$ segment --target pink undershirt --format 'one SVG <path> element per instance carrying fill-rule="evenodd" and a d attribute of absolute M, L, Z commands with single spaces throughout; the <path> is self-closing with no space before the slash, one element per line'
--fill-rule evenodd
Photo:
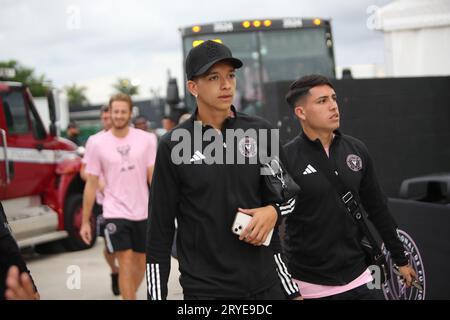
<path fill-rule="evenodd" d="M 351 282 L 345 285 L 341 286 L 331 286 L 319 285 L 306 282 L 294 279 L 298 286 L 301 294 L 304 299 L 311 299 L 327 297 L 349 291 L 353 289 L 366 284 L 373 281 L 370 270 L 366 269 L 361 275 Z"/>

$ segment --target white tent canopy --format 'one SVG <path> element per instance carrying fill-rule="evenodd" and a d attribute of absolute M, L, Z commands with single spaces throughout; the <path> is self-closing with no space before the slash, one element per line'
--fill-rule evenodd
<path fill-rule="evenodd" d="M 385 33 L 385 48 L 386 76 L 427 76 L 450 75 L 450 0 L 397 0 L 377 10 L 377 28 Z"/>

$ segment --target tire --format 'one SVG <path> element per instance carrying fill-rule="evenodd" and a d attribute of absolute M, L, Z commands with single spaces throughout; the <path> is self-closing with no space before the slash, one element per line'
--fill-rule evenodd
<path fill-rule="evenodd" d="M 93 214 L 91 217 L 91 227 L 92 241 L 90 245 L 86 245 L 81 238 L 80 233 L 79 235 L 81 225 L 82 211 L 82 201 L 83 199 L 81 194 L 73 194 L 69 195 L 66 201 L 64 213 L 64 220 L 65 230 L 69 232 L 69 237 L 64 240 L 64 246 L 67 250 L 72 251 L 77 251 L 91 248 L 95 244 L 97 235 L 96 232 L 96 220 Z"/>
<path fill-rule="evenodd" d="M 47 243 L 41 244 L 35 246 L 34 250 L 36 253 L 45 255 L 50 254 L 55 254 L 64 253 L 66 250 L 65 246 L 63 245 L 63 241 L 59 240 L 51 242 Z"/>

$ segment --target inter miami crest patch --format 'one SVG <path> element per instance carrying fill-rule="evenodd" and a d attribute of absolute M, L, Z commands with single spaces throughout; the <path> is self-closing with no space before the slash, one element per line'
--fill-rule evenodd
<path fill-rule="evenodd" d="M 396 275 L 393 271 L 394 263 L 390 254 L 383 245 L 383 250 L 386 256 L 391 274 L 390 280 L 383 284 L 382 288 L 384 295 L 387 300 L 425 300 L 427 287 L 424 264 L 419 248 L 411 236 L 406 232 L 402 230 L 397 230 L 399 240 L 401 241 L 404 247 L 406 256 L 408 257 L 409 263 L 415 272 L 418 280 L 422 287 L 419 288 L 415 286 L 407 287 L 402 277 Z"/>
<path fill-rule="evenodd" d="M 361 170 L 362 168 L 362 160 L 359 156 L 352 154 L 348 156 L 346 161 L 348 166 L 352 171 L 357 172 Z"/>
<path fill-rule="evenodd" d="M 113 223 L 108 223 L 106 226 L 106 230 L 107 230 L 109 234 L 114 234 L 117 230 L 117 226 Z"/>
<path fill-rule="evenodd" d="M 252 158 L 256 156 L 257 154 L 257 143 L 255 139 L 251 137 L 245 137 L 239 141 L 239 150 L 242 155 L 248 158 Z"/>

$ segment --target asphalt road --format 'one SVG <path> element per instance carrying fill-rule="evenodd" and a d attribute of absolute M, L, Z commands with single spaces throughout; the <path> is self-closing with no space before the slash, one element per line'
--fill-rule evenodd
<path fill-rule="evenodd" d="M 104 244 L 102 238 L 98 238 L 96 245 L 91 249 L 77 252 L 67 252 L 56 254 L 43 255 L 30 252 L 25 252 L 26 261 L 38 288 L 42 299 L 47 300 L 117 300 L 121 298 L 114 296 L 111 290 L 111 284 L 109 268 L 104 259 L 102 252 Z M 177 260 L 172 258 L 171 265 L 171 271 L 169 281 L 169 300 L 182 300 L 182 290 L 178 282 L 179 273 Z M 146 284 L 144 279 L 138 291 L 137 298 L 140 300 L 146 300 Z"/>

